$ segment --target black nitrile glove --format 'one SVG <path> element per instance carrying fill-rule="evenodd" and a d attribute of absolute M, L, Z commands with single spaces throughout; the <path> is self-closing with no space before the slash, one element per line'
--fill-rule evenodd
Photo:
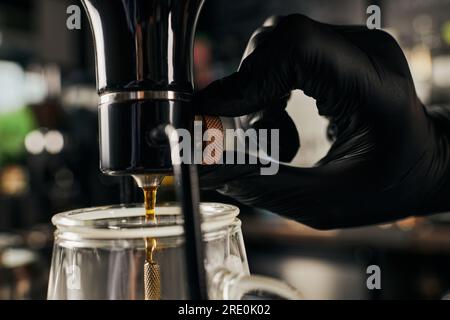
<path fill-rule="evenodd" d="M 266 26 L 253 36 L 239 71 L 224 79 L 216 81 L 196 95 L 195 100 L 201 114 L 234 117 L 248 115 L 248 124 L 259 123 L 251 120 L 256 117 L 262 127 L 279 127 L 281 131 L 281 160 L 286 161 L 294 155 L 299 145 L 296 131 L 280 103 L 295 89 L 301 89 L 306 94 L 316 99 L 320 115 L 328 117 L 334 130 L 334 142 L 328 154 L 313 168 L 298 168 L 282 165 L 277 176 L 261 176 L 258 165 L 223 165 L 200 168 L 201 187 L 217 190 L 245 204 L 266 209 L 320 229 L 346 227 L 385 222 L 412 215 L 430 214 L 450 209 L 449 161 L 450 157 L 450 109 L 440 108 L 426 109 L 417 97 L 406 59 L 396 41 L 385 32 L 359 27 L 336 26 L 319 23 L 298 14 L 281 18 L 273 27 Z M 264 118 L 265 112 L 271 116 Z"/>

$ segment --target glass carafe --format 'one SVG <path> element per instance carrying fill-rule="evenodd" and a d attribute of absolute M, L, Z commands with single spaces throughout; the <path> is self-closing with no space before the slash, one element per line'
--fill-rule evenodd
<path fill-rule="evenodd" d="M 82 209 L 58 214 L 53 217 L 52 221 L 56 227 L 54 248 L 48 290 L 48 299 L 144 299 L 149 279 L 146 274 L 149 270 L 146 266 L 150 249 L 152 261 L 150 271 L 156 274 L 149 286 L 156 286 L 158 294 L 154 299 L 189 299 L 186 280 L 184 239 L 183 234 L 183 217 L 178 206 L 167 204 L 156 207 L 157 221 L 146 221 L 143 207 L 139 205 L 116 206 Z M 241 299 L 251 296 L 296 299 L 301 297 L 298 292 L 286 284 L 266 277 L 250 275 L 241 229 L 241 223 L 237 216 L 240 210 L 234 206 L 216 203 L 201 203 L 201 211 L 203 220 L 202 229 L 205 252 L 205 264 L 208 286 L 209 299 Z"/>

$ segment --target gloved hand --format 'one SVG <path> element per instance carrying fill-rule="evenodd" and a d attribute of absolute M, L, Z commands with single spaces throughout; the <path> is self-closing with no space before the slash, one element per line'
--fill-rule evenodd
<path fill-rule="evenodd" d="M 200 114 L 233 117 L 248 115 L 249 119 L 257 117 L 260 124 L 281 128 L 282 150 L 284 161 L 294 155 L 298 144 L 296 131 L 286 116 L 282 103 L 293 89 L 300 89 L 316 100 L 319 113 L 330 120 L 333 130 L 333 144 L 327 155 L 313 168 L 297 168 L 282 164 L 276 176 L 261 176 L 258 165 L 219 165 L 199 168 L 202 188 L 214 189 L 243 203 L 272 211 L 319 229 L 325 229 L 356 226 L 390 221 L 411 215 L 423 215 L 450 209 L 449 161 L 450 157 L 450 109 L 440 108 L 426 109 L 418 99 L 406 59 L 396 41 L 385 32 L 361 27 L 336 26 L 319 23 L 301 15 L 292 15 L 280 19 L 272 26 L 265 26 L 253 35 L 238 72 L 213 83 L 197 94 L 194 101 Z M 291 150 L 283 151 L 292 142 Z M 289 123 L 287 131 L 284 123 Z"/>

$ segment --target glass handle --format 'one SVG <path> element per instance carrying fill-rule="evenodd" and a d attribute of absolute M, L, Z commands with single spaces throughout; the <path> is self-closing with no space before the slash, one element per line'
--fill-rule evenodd
<path fill-rule="evenodd" d="M 241 300 L 245 295 L 256 294 L 263 294 L 278 297 L 282 299 L 293 300 L 303 299 L 303 297 L 299 291 L 291 286 L 281 281 L 269 277 L 254 275 L 245 275 L 233 273 L 226 269 L 222 269 L 216 272 L 212 280 L 213 283 L 211 295 L 211 299 L 230 300 Z"/>

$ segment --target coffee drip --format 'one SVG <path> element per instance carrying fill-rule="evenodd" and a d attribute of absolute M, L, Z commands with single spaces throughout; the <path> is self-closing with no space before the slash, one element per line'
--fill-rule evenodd
<path fill-rule="evenodd" d="M 144 296 L 146 300 L 160 300 L 161 296 L 161 280 L 160 267 L 153 257 L 157 249 L 157 239 L 149 237 L 145 239 L 145 253 L 146 257 L 144 267 Z M 145 218 L 147 222 L 157 223 L 156 210 L 156 204 L 157 186 L 151 186 L 149 187 L 143 187 L 144 198 Z"/>

